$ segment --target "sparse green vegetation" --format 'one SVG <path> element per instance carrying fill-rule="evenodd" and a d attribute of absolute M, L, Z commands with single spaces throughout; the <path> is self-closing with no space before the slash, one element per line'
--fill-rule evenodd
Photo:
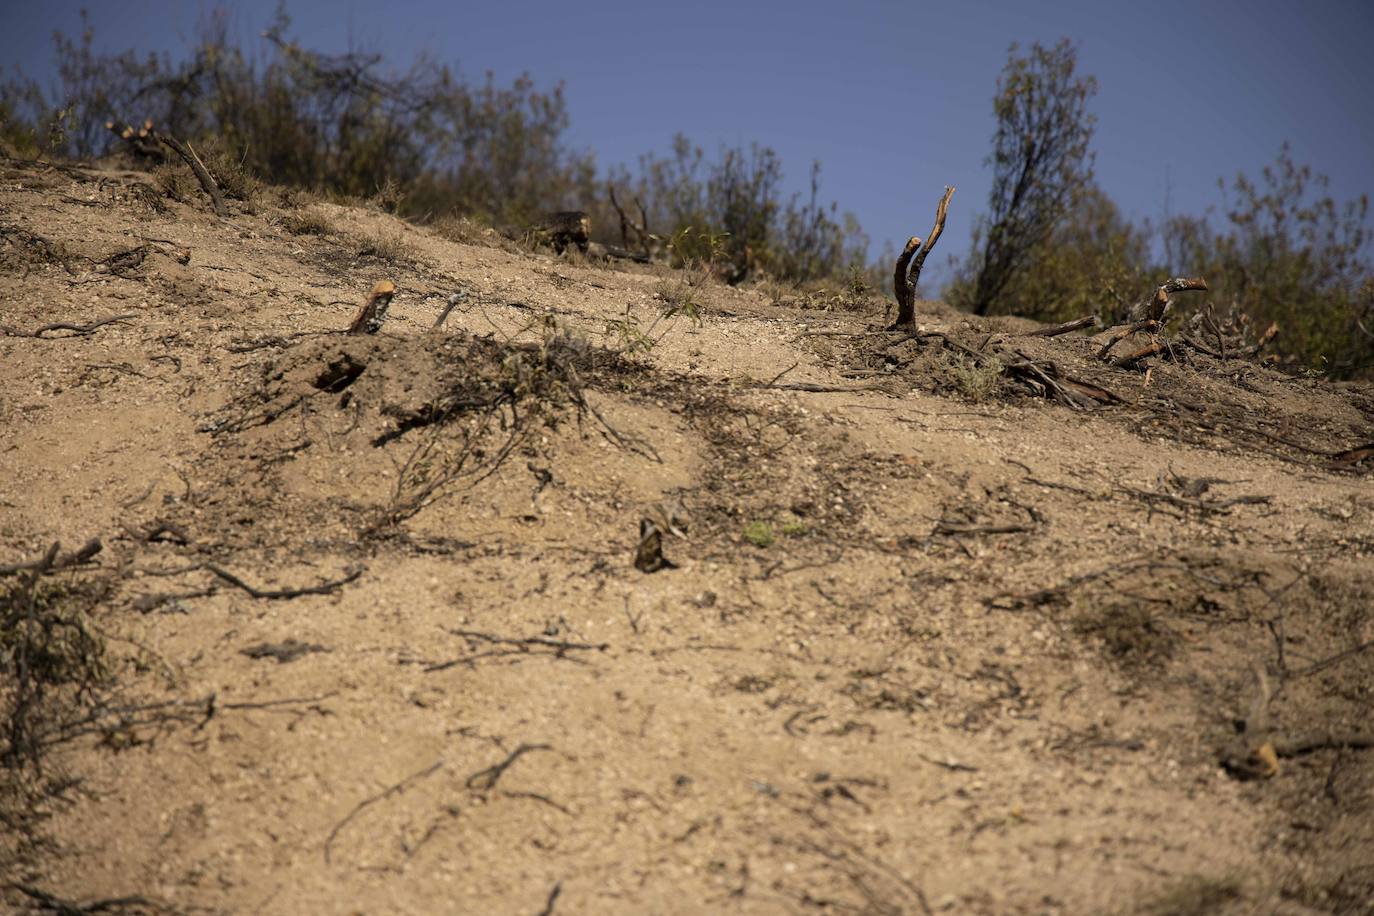
<path fill-rule="evenodd" d="M 635 166 L 598 173 L 592 153 L 566 144 L 569 119 L 562 86 L 540 89 L 527 75 L 501 86 L 490 76 L 476 84 L 423 57 L 398 70 L 373 53 L 326 54 L 304 48 L 290 37 L 290 19 L 281 11 L 265 31 L 263 49 L 244 49 L 231 43 L 225 15 L 213 16 L 187 58 L 97 52 L 89 21 L 77 37 L 56 35 L 58 81 L 51 91 L 19 74 L 0 83 L 0 145 L 18 153 L 87 159 L 117 152 L 154 171 L 157 189 L 177 200 L 196 204 L 201 194 L 184 166 L 155 144 L 126 142 L 105 125 L 147 122 L 194 145 L 228 198 L 251 210 L 263 196 L 262 182 L 319 192 L 331 199 L 365 201 L 389 214 L 432 222 L 446 238 L 492 244 L 489 226 L 526 227 L 551 210 L 587 211 L 595 240 L 640 248 L 733 284 L 749 279 L 776 286 L 769 295 L 777 303 L 839 311 L 864 309 L 870 298 L 848 280 L 875 273 L 866 263 L 868 241 L 857 221 L 820 196 L 820 165 L 812 164 L 806 193 L 785 195 L 783 164 L 774 150 L 759 144 L 723 146 L 714 157 L 679 134 L 665 153 L 647 153 Z M 1173 216 L 1158 225 L 1128 220 L 1093 179 L 1094 78 L 1079 71 L 1076 45 L 1066 41 L 1011 50 L 992 102 L 997 127 L 988 164 L 994 176 L 986 213 L 977 217 L 970 252 L 943 293 L 948 302 L 971 310 L 1059 321 L 1091 313 L 1118 320 L 1167 275 L 1204 276 L 1212 292 L 1186 304 L 1187 309 L 1245 313 L 1255 326 L 1279 325 L 1274 348 L 1290 366 L 1344 378 L 1374 373 L 1374 269 L 1369 258 L 1368 197 L 1339 201 L 1326 193 L 1326 179 L 1283 152 L 1258 178 L 1236 176 L 1221 213 Z M 635 205 L 633 242 L 608 198 L 608 183 Z"/>
<path fill-rule="evenodd" d="M 1077 50 L 1066 38 L 1049 49 L 1035 42 L 1023 56 L 1014 44 L 998 81 L 993 103 L 997 128 L 987 163 L 994 171 L 988 213 L 975 224 L 973 248 L 962 282 L 955 285 L 951 302 L 981 315 L 994 311 L 1015 311 L 1023 305 L 1012 298 L 1012 282 L 1032 268 L 1035 254 L 1072 210 L 1082 189 L 1092 182 L 1092 160 L 1088 150 L 1096 119 L 1087 111 L 1087 101 L 1098 91 L 1095 79 L 1076 74 Z"/>
<path fill-rule="evenodd" d="M 306 235 L 325 236 L 334 234 L 337 230 L 332 221 L 317 211 L 305 209 L 287 211 L 282 218 L 282 226 L 289 232 L 296 235 Z"/>
<path fill-rule="evenodd" d="M 775 539 L 772 526 L 769 522 L 761 520 L 752 520 L 744 526 L 742 533 L 744 540 L 757 547 L 766 548 L 772 545 Z"/>
<path fill-rule="evenodd" d="M 487 225 L 523 227 L 552 210 L 588 211 L 597 240 L 612 241 L 617 222 L 606 191 L 606 177 L 644 201 L 649 222 L 677 240 L 676 261 L 706 263 L 732 283 L 758 271 L 798 281 L 841 275 L 847 266 L 863 263 L 867 242 L 854 218 L 819 200 L 819 164 L 812 167 L 809 196 L 783 197 L 781 160 L 773 150 L 758 145 L 724 149 L 714 161 L 679 135 L 669 156 L 645 155 L 634 175 L 624 168 L 599 176 L 591 152 L 571 149 L 563 138 L 570 123 L 562 86 L 542 90 L 526 75 L 503 87 L 490 77 L 470 84 L 447 67 L 421 57 L 404 70 L 388 70 L 379 54 L 356 52 L 332 55 L 306 49 L 290 37 L 291 22 L 283 9 L 265 31 L 263 49 L 244 49 L 230 42 L 227 15 L 215 13 L 187 59 L 97 52 L 89 20 L 78 38 L 56 36 L 59 80 L 52 92 L 19 75 L 0 84 L 0 144 L 25 155 L 47 154 L 83 159 L 119 152 L 168 171 L 158 181 L 168 196 L 194 201 L 195 189 L 155 144 L 129 144 L 104 125 L 147 122 L 195 146 L 227 196 L 253 207 L 261 182 L 305 188 L 375 206 L 403 218 L 459 217 Z"/>
<path fill-rule="evenodd" d="M 1093 77 L 1077 75 L 1077 48 L 1065 40 L 1050 48 L 1035 44 L 1022 56 L 1014 46 L 992 102 L 998 126 L 989 163 L 995 173 L 987 213 L 976 220 L 972 249 L 943 292 L 948 302 L 975 312 L 1017 314 L 1053 323 L 1095 313 L 1114 323 L 1125 319 L 1130 309 L 1167 276 L 1204 276 L 1212 292 L 1187 302 L 1180 321 L 1200 312 L 1240 313 L 1261 328 L 1278 323 L 1276 350 L 1289 365 L 1345 379 L 1374 372 L 1374 264 L 1370 262 L 1367 194 L 1342 203 L 1326 193 L 1327 179 L 1293 160 L 1286 146 L 1256 180 L 1240 174 L 1231 182 L 1222 214 L 1176 215 L 1157 225 L 1131 223 L 1093 180 L 1090 144 L 1095 122 L 1086 105 L 1097 90 Z"/>
<path fill-rule="evenodd" d="M 389 262 L 413 260 L 414 247 L 405 237 L 403 232 L 399 228 L 391 230 L 379 230 L 365 232 L 350 236 L 355 256 L 360 257 L 370 257 Z"/>
<path fill-rule="evenodd" d="M 962 396 L 975 403 L 981 403 L 992 399 L 1004 388 L 1004 367 L 1000 360 L 991 357 L 980 363 L 960 354 L 948 357 L 948 372 L 954 387 Z"/>

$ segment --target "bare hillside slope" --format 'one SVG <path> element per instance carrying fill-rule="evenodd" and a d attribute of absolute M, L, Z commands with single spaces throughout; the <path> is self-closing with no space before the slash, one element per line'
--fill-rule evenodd
<path fill-rule="evenodd" d="M 624 270 L 496 245 L 458 244 L 376 212 L 267 193 L 223 219 L 155 191 L 146 175 L 0 161 L 0 553 L 6 724 L 1 901 L 17 912 L 104 903 L 103 913 L 1368 913 L 1374 894 L 1374 488 L 1374 389 L 1288 377 L 1252 361 L 1179 353 L 1120 368 L 1095 358 L 1101 342 L 1080 334 L 1030 338 L 1025 321 L 972 318 L 923 302 L 920 335 L 882 334 L 882 305 L 739 290 L 654 266 Z M 378 335 L 342 334 L 377 280 L 398 287 Z M 440 329 L 432 327 L 453 292 L 463 294 Z"/>

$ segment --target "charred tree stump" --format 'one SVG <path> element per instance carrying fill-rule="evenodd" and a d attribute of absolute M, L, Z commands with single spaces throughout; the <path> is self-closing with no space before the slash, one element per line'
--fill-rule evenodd
<path fill-rule="evenodd" d="M 167 162 L 167 155 L 158 145 L 153 129 L 153 122 L 147 119 L 139 129 L 129 125 L 121 126 L 114 121 L 107 121 L 105 127 L 124 141 L 130 153 L 147 162 L 160 164 Z"/>
<path fill-rule="evenodd" d="M 590 242 L 590 220 L 586 212 L 580 211 L 559 211 L 548 214 L 543 221 L 533 228 L 537 239 L 550 245 L 557 254 L 563 254 L 570 245 L 576 247 L 581 253 L 586 253 Z"/>
<path fill-rule="evenodd" d="M 910 238 L 896 261 L 894 275 L 894 292 L 898 305 L 898 314 L 892 328 L 910 328 L 915 326 L 915 297 L 916 287 L 924 261 L 940 236 L 944 227 L 949 203 L 955 190 L 953 186 L 947 186 L 937 209 L 934 227 L 923 245 L 921 238 L 914 236 Z"/>
<path fill-rule="evenodd" d="M 396 290 L 395 284 L 387 280 L 382 280 L 375 285 L 368 299 L 356 314 L 347 332 L 352 335 L 377 333 L 385 321 L 390 304 Z"/>

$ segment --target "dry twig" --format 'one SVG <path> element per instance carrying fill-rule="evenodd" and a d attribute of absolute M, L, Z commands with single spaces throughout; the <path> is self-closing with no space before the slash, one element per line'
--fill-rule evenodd
<path fill-rule="evenodd" d="M 136 314 L 124 314 L 106 317 L 85 325 L 81 325 L 65 322 L 58 322 L 45 325 L 31 331 L 24 331 L 5 325 L 0 325 L 0 333 L 18 337 L 43 338 L 47 332 L 62 330 L 72 331 L 71 337 L 87 336 L 103 326 L 119 322 L 125 322 L 136 318 Z"/>

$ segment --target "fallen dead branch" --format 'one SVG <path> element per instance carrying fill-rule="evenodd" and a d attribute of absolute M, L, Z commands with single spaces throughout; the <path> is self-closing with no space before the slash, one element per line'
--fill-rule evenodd
<path fill-rule="evenodd" d="M 191 170 L 206 193 L 210 197 L 214 213 L 223 219 L 229 215 L 222 191 L 218 184 L 190 145 L 170 135 L 151 131 L 151 136 L 171 149 L 181 158 Z"/>
<path fill-rule="evenodd" d="M 562 881 L 555 883 L 549 893 L 544 906 L 536 916 L 553 916 L 556 903 L 562 891 Z"/>
<path fill-rule="evenodd" d="M 1149 343 L 1127 354 L 1120 356 L 1113 360 L 1113 365 L 1119 368 L 1130 368 L 1141 360 L 1153 355 L 1169 351 L 1169 344 L 1161 340 L 1154 340 Z"/>
<path fill-rule="evenodd" d="M 894 291 L 898 304 L 898 315 L 891 328 L 915 327 L 915 292 L 924 261 L 936 243 L 944 228 L 949 203 L 956 188 L 948 185 L 937 208 L 934 226 L 924 245 L 919 237 L 911 237 L 896 260 L 894 272 Z"/>
<path fill-rule="evenodd" d="M 42 558 L 38 560 L 15 564 L 0 565 L 0 577 L 13 575 L 22 572 L 39 570 L 40 575 L 85 564 L 104 548 L 99 538 L 91 538 L 78 550 L 64 556 L 60 556 L 60 542 L 54 542 Z"/>
<path fill-rule="evenodd" d="M 53 746 L 90 734 L 106 734 L 114 727 L 126 730 L 146 726 L 165 726 L 173 723 L 194 724 L 195 730 L 200 731 L 222 711 L 262 710 L 303 716 L 306 711 L 328 716 L 333 713 L 317 704 L 337 695 L 336 691 L 313 696 L 289 697 L 276 700 L 220 703 L 216 692 L 196 700 L 174 700 L 136 705 L 112 706 L 100 705 L 80 720 L 63 725 L 44 738 L 44 746 Z M 298 707 L 309 704 L 303 711 Z"/>
<path fill-rule="evenodd" d="M 1097 315 L 1088 315 L 1074 320 L 1042 328 L 1029 332 L 1023 336 L 1042 337 L 1053 337 L 1090 327 L 1096 327 L 1101 323 Z"/>
<path fill-rule="evenodd" d="M 1239 505 L 1267 505 L 1272 503 L 1272 497 L 1264 495 L 1248 495 L 1216 500 L 1201 500 L 1158 491 L 1151 491 L 1123 486 L 1122 491 L 1144 501 L 1154 503 L 1163 503 L 1177 508 L 1209 514 L 1226 514 L 1233 507 Z"/>
<path fill-rule="evenodd" d="M 879 386 L 870 385 L 856 386 L 839 386 L 805 382 L 798 382 L 794 383 L 769 383 L 753 386 L 761 389 L 782 390 L 790 390 L 817 393 L 834 393 L 859 392 L 873 390 L 881 390 Z"/>
<path fill-rule="evenodd" d="M 332 650 L 319 644 L 305 643 L 291 638 L 278 643 L 258 643 L 239 650 L 239 654 L 254 660 L 272 658 L 279 664 L 288 664 L 312 653 L 326 653 Z"/>
<path fill-rule="evenodd" d="M 451 294 L 446 300 L 445 305 L 436 319 L 431 330 L 438 330 L 442 326 L 456 306 L 468 298 L 468 292 L 460 290 Z"/>
<path fill-rule="evenodd" d="M 174 907 L 138 895 L 114 898 L 103 898 L 80 902 L 62 898 L 34 886 L 11 881 L 7 887 L 20 893 L 32 900 L 38 912 L 56 914 L 60 916 L 81 916 L 87 914 L 124 912 L 146 914 L 172 914 L 178 912 Z"/>
<path fill-rule="evenodd" d="M 552 745 L 544 744 L 535 744 L 521 743 L 501 761 L 494 765 L 478 771 L 470 775 L 465 781 L 465 787 L 474 792 L 486 792 L 492 790 L 503 774 L 524 754 L 535 751 L 553 751 Z"/>
<path fill-rule="evenodd" d="M 1106 388 L 1064 374 L 1054 362 L 1034 360 L 1019 351 L 1015 351 L 1022 361 L 1006 363 L 1003 372 L 1017 380 L 1040 396 L 1057 400 L 1074 410 L 1086 410 L 1097 406 L 1123 403 L 1122 399 Z"/>
<path fill-rule="evenodd" d="M 1150 318 L 1146 318 L 1127 325 L 1119 326 L 1108 331 L 1109 337 L 1096 354 L 1096 358 L 1102 360 L 1107 359 L 1108 355 L 1115 345 L 1127 337 L 1139 332 L 1154 332 L 1160 328 L 1159 322 Z"/>
<path fill-rule="evenodd" d="M 978 525 L 947 521 L 940 521 L 933 530 L 931 535 L 988 535 L 997 534 L 1028 533 L 1037 530 L 1035 526 L 1024 524 Z"/>
<path fill-rule="evenodd" d="M 1017 383 L 1034 396 L 1057 400 L 1074 410 L 1084 410 L 1099 406 L 1124 403 L 1121 398 L 1106 388 L 1068 375 L 1053 361 L 1034 359 L 1018 349 L 1009 354 L 998 349 L 988 352 L 970 347 L 941 332 L 927 331 L 913 331 L 897 339 L 884 343 L 881 349 L 888 353 L 912 340 L 939 340 L 944 347 L 984 368 L 995 367 L 1003 375 Z M 866 386 L 878 389 L 882 386 Z"/>
<path fill-rule="evenodd" d="M 433 673 L 464 664 L 469 665 L 482 658 L 538 655 L 562 659 L 570 658 L 567 653 L 575 651 L 607 651 L 610 647 L 609 643 L 594 644 L 573 642 L 540 637 L 511 638 L 472 630 L 448 630 L 451 634 L 468 639 L 470 646 L 484 645 L 510 648 L 478 652 L 471 655 L 445 662 L 428 665 L 422 669 L 426 673 Z"/>
<path fill-rule="evenodd" d="M 100 328 L 110 324 L 130 321 L 138 316 L 134 314 L 122 314 L 99 319 L 86 325 L 82 325 L 65 322 L 58 322 L 45 325 L 31 331 L 25 331 L 4 325 L 0 325 L 0 332 L 10 336 L 36 338 L 44 338 L 48 332 L 65 330 L 74 332 L 64 337 L 76 337 L 87 336 Z"/>
<path fill-rule="evenodd" d="M 1227 359 L 1248 358 L 1256 356 L 1270 344 L 1278 336 L 1279 328 L 1277 322 L 1272 322 L 1254 343 L 1247 346 L 1235 346 L 1227 347 L 1219 329 L 1217 329 L 1218 349 L 1213 349 L 1202 343 L 1190 334 L 1179 334 L 1179 341 L 1197 351 L 1218 359 Z"/>
<path fill-rule="evenodd" d="M 1278 739 L 1239 741 L 1227 747 L 1220 755 L 1219 763 L 1228 774 L 1239 780 L 1251 780 L 1271 778 L 1279 773 L 1279 760 L 1304 756 L 1324 750 L 1363 750 L 1374 749 L 1374 732 L 1352 732 L 1318 734 L 1296 739 Z"/>
<path fill-rule="evenodd" d="M 404 793 L 407 789 L 438 771 L 444 765 L 444 760 L 440 758 L 430 765 L 357 804 L 344 818 L 335 825 L 326 839 L 323 851 L 325 862 L 330 864 L 332 847 L 338 836 L 347 825 L 367 808 L 390 797 Z"/>
<path fill-rule="evenodd" d="M 1362 653 L 1374 647 L 1374 640 L 1370 640 L 1344 651 L 1314 663 L 1291 673 L 1291 677 L 1300 677 L 1316 673 L 1326 669 L 1346 659 Z"/>
<path fill-rule="evenodd" d="M 331 594 L 343 586 L 357 580 L 365 571 L 365 567 L 353 570 L 340 579 L 325 582 L 312 586 L 274 590 L 259 589 L 249 584 L 242 579 L 219 566 L 206 563 L 202 568 L 224 581 L 244 591 L 252 597 L 258 599 L 278 600 L 289 599 L 307 595 L 322 595 Z"/>

